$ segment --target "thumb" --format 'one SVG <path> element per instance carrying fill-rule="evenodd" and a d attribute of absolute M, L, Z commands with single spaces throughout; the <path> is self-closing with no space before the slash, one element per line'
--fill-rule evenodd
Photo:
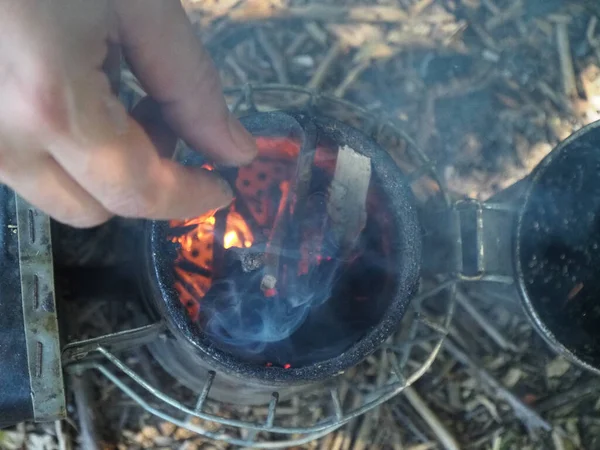
<path fill-rule="evenodd" d="M 224 100 L 218 73 L 212 63 L 210 57 L 200 44 L 179 2 L 159 0 L 129 0 L 125 2 L 114 2 L 119 22 L 119 38 L 128 61 L 149 94 L 160 104 L 165 118 L 174 131 L 192 147 L 202 152 L 213 161 L 225 164 L 243 164 L 252 160 L 257 152 L 254 139 L 229 112 Z"/>

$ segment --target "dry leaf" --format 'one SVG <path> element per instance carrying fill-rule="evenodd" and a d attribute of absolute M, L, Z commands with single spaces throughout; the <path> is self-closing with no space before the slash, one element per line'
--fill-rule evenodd
<path fill-rule="evenodd" d="M 384 41 L 384 36 L 383 32 L 379 27 L 366 23 L 364 24 L 338 24 L 327 26 L 328 30 L 337 37 L 340 42 L 345 46 L 355 48 L 360 47 L 366 43 L 376 41 Z"/>
<path fill-rule="evenodd" d="M 252 21 L 266 19 L 283 15 L 285 15 L 285 6 L 283 0 L 248 0 L 243 2 L 236 8 L 229 12 L 229 18 L 233 21 Z"/>
<path fill-rule="evenodd" d="M 397 51 L 397 50 L 388 45 L 381 41 L 372 41 L 374 42 L 369 42 L 362 46 L 358 52 L 353 59 L 353 62 L 358 63 L 366 62 L 370 61 L 377 60 L 387 59 L 393 56 Z"/>
<path fill-rule="evenodd" d="M 510 388 L 514 387 L 516 385 L 523 375 L 523 371 L 518 368 L 511 368 L 504 377 L 503 376 L 502 382 L 505 387 Z"/>

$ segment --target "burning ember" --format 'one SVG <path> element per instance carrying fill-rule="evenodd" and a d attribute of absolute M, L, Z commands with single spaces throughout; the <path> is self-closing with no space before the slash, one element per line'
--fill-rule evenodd
<path fill-rule="evenodd" d="M 373 294 L 373 284 L 357 285 L 356 281 L 348 280 L 346 289 L 335 288 L 347 277 L 366 276 L 369 281 L 385 285 L 385 269 L 389 252 L 382 244 L 391 227 L 382 204 L 383 195 L 375 188 L 371 189 L 371 161 L 349 148 L 338 148 L 327 140 L 307 146 L 306 142 L 295 137 L 256 137 L 259 157 L 247 167 L 220 171 L 234 188 L 235 199 L 229 207 L 187 220 L 170 222 L 168 240 L 177 247 L 177 256 L 174 262 L 175 288 L 188 315 L 217 346 L 230 352 L 254 355 L 253 359 L 264 366 L 288 369 L 302 364 L 302 358 L 293 359 L 300 346 L 292 336 L 315 333 L 308 330 L 315 326 L 331 328 L 326 332 L 348 334 L 349 338 L 333 346 L 337 353 L 358 337 L 351 322 L 340 324 L 348 313 L 335 310 L 343 304 L 330 299 L 344 293 L 344 310 L 350 302 L 364 305 Z M 373 217 L 375 235 L 363 240 L 368 215 Z M 381 270 L 365 269 L 365 257 L 373 258 Z M 314 345 L 315 337 L 303 336 L 302 341 Z M 336 325 L 322 320 L 326 316 L 334 317 Z"/>

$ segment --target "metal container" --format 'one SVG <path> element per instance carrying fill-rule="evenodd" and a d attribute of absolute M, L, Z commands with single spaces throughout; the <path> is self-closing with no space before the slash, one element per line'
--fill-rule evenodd
<path fill-rule="evenodd" d="M 578 131 L 561 143 L 524 179 L 485 202 L 470 200 L 457 202 L 450 210 L 429 214 L 424 223 L 430 237 L 424 250 L 426 271 L 453 273 L 473 291 L 496 298 L 518 296 L 528 317 L 535 328 L 553 349 L 579 365 L 600 374 L 600 307 L 596 299 L 600 289 L 600 159 L 600 121 Z"/>
<path fill-rule="evenodd" d="M 538 331 L 553 348 L 584 368 L 600 373 L 600 230 L 600 121 L 582 129 L 563 142 L 547 156 L 528 178 L 516 222 L 514 245 L 514 264 L 516 281 L 525 310 Z"/>

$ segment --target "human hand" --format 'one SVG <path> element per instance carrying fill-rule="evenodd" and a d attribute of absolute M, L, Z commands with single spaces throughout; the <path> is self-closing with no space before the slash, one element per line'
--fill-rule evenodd
<path fill-rule="evenodd" d="M 223 99 L 218 74 L 196 37 L 178 0 L 21 0 L 3 2 L 0 6 L 0 28 L 3 34 L 0 48 L 0 180 L 58 221 L 77 227 L 88 227 L 102 223 L 114 215 L 155 219 L 186 218 L 228 204 L 231 199 L 230 189 L 215 174 L 196 168 L 184 167 L 160 155 L 149 137 L 112 94 L 109 81 L 101 67 L 120 49 L 145 88 L 159 104 L 162 115 L 172 130 L 194 148 L 201 151 L 214 161 L 229 164 L 244 164 L 255 156 L 254 141 L 237 120 L 230 115 Z"/>

